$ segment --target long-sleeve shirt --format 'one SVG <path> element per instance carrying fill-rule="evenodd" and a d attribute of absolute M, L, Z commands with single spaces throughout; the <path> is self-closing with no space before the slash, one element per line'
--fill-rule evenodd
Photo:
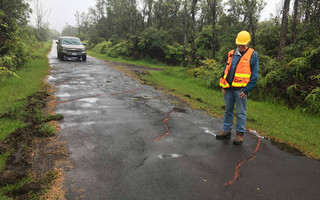
<path fill-rule="evenodd" d="M 250 61 L 251 75 L 250 80 L 246 87 L 243 88 L 244 93 L 247 95 L 253 89 L 257 82 L 259 74 L 259 66 L 258 55 L 256 51 L 254 51 L 251 57 Z M 227 77 L 227 82 L 228 82 L 230 86 L 234 78 L 236 68 L 242 56 L 242 55 L 238 49 L 239 48 L 235 49 L 233 57 L 232 62 L 229 73 Z M 225 68 L 227 66 L 226 64 Z"/>

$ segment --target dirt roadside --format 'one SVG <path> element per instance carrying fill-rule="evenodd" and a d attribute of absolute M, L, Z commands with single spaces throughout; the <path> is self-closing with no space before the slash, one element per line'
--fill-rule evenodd
<path fill-rule="evenodd" d="M 19 113 L 7 113 L 0 116 L 1 118 L 18 119 L 27 125 L 23 128 L 17 129 L 12 133 L 2 142 L 0 142 L 0 153 L 11 152 L 7 160 L 5 169 L 0 174 L 0 186 L 4 195 L 14 199 L 63 199 L 63 191 L 57 192 L 56 188 L 62 183 L 63 172 L 62 168 L 68 167 L 67 160 L 68 154 L 65 146 L 65 142 L 60 140 L 61 139 L 53 133 L 59 131 L 59 126 L 56 120 L 62 117 L 59 115 L 55 115 L 52 111 L 55 104 L 55 97 L 49 94 L 52 92 L 49 86 L 45 92 L 37 92 L 27 98 L 25 107 Z M 45 192 L 50 188 L 55 191 L 53 194 Z M 49 123 L 52 128 L 46 129 Z M 52 131 L 54 127 L 55 131 Z"/>

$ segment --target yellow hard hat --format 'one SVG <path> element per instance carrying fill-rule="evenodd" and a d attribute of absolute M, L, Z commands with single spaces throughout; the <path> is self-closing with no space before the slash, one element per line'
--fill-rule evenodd
<path fill-rule="evenodd" d="M 239 45 L 246 45 L 251 41 L 250 34 L 250 33 L 246 31 L 242 31 L 238 33 L 236 40 L 236 44 Z"/>

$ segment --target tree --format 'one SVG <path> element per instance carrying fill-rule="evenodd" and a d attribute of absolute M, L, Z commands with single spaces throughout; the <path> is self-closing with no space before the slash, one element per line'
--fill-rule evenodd
<path fill-rule="evenodd" d="M 291 43 L 294 43 L 295 42 L 296 30 L 297 23 L 298 11 L 299 0 L 295 0 L 294 2 L 294 6 L 293 10 L 294 10 L 292 23 L 291 38 Z"/>
<path fill-rule="evenodd" d="M 147 27 L 151 27 L 152 25 L 153 16 L 152 15 L 152 9 L 154 4 L 154 0 L 144 0 L 143 3 L 144 3 L 143 14 L 144 18 L 147 18 Z"/>
<path fill-rule="evenodd" d="M 48 23 L 45 18 L 49 16 L 51 11 L 47 10 L 42 3 L 38 0 L 33 0 L 34 8 L 34 16 L 36 23 L 36 28 L 39 29 L 46 27 Z"/>
<path fill-rule="evenodd" d="M 290 0 L 285 0 L 282 12 L 282 21 L 281 25 L 280 40 L 278 52 L 278 58 L 280 61 L 283 57 L 283 48 L 285 47 L 286 43 L 287 34 L 288 20 L 289 10 Z"/>
<path fill-rule="evenodd" d="M 16 1 L 8 0 L 1 0 L 0 4 L 0 8 L 4 13 L 4 14 L 10 18 L 14 19 L 19 26 L 23 26 L 27 25 L 30 13 L 31 13 L 30 5 L 23 0 L 14 0 Z"/>
<path fill-rule="evenodd" d="M 131 0 L 129 1 L 130 5 L 129 10 L 130 15 L 128 16 L 130 16 L 129 21 L 129 33 L 132 34 L 133 34 L 134 23 L 135 19 L 134 21 L 134 17 L 136 10 L 136 0 Z"/>
<path fill-rule="evenodd" d="M 51 11 L 45 8 L 43 4 L 38 0 L 33 0 L 34 8 L 34 12 L 33 12 L 36 25 L 36 30 L 35 34 L 37 39 L 40 41 L 45 41 L 47 40 L 49 36 L 49 32 L 47 18 L 50 14 Z"/>
<path fill-rule="evenodd" d="M 81 21 L 80 23 L 81 18 L 80 20 L 80 15 L 79 11 L 76 11 L 75 15 L 77 27 L 78 27 L 78 34 L 80 37 L 80 29 L 81 23 L 80 25 Z"/>
<path fill-rule="evenodd" d="M 258 21 L 260 16 L 260 14 L 263 9 L 265 5 L 265 2 L 262 0 L 245 0 L 245 4 L 247 8 L 247 12 L 245 14 L 246 17 L 244 18 L 248 18 L 249 23 L 248 24 L 248 29 L 250 30 L 251 34 L 251 39 L 252 39 L 251 43 L 254 49 L 256 45 L 255 39 L 256 31 L 258 25 Z"/>
<path fill-rule="evenodd" d="M 217 21 L 216 17 L 217 3 L 218 3 L 217 0 L 207 0 L 207 2 L 210 8 L 212 17 L 212 57 L 215 58 L 215 53 L 217 49 L 216 48 L 216 21 Z"/>
<path fill-rule="evenodd" d="M 68 24 L 66 24 L 61 33 L 62 36 L 75 36 L 77 33 L 77 28 L 72 26 Z"/>
<path fill-rule="evenodd" d="M 83 30 L 83 34 L 86 35 L 87 32 L 90 24 L 90 16 L 84 12 L 82 12 L 80 17 L 81 19 L 81 26 Z"/>
<path fill-rule="evenodd" d="M 199 0 L 192 0 L 191 9 L 191 14 L 192 18 L 191 23 L 191 39 L 190 37 L 191 43 L 191 62 L 194 62 L 195 58 L 196 51 L 195 38 L 195 29 L 196 21 L 195 23 L 196 8 L 198 1 Z"/>
<path fill-rule="evenodd" d="M 183 27 L 184 35 L 183 33 L 184 37 L 183 43 L 184 45 L 184 55 L 188 54 L 187 53 L 188 39 L 188 34 L 190 26 L 190 16 L 189 11 L 190 13 L 190 7 L 191 7 L 189 3 L 191 2 L 188 0 L 184 0 L 182 3 L 183 7 L 181 11 L 179 12 L 179 16 L 178 18 Z"/>

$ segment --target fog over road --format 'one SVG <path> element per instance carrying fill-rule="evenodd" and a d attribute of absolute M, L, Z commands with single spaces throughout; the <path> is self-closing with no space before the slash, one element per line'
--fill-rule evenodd
<path fill-rule="evenodd" d="M 103 61 L 90 57 L 84 62 L 75 60 L 61 61 L 57 59 L 55 42 L 49 57 L 49 62 L 52 68 L 48 81 L 57 90 L 53 94 L 59 98 L 54 112 L 64 114 L 64 119 L 60 122 L 61 130 L 58 134 L 64 140 L 68 141 L 67 145 L 73 165 L 72 169 L 66 171 L 64 186 L 67 199 L 112 200 L 216 200 L 247 199 L 262 200 L 279 199 L 283 200 L 304 199 L 318 199 L 320 195 L 320 162 L 303 156 L 299 156 L 282 151 L 273 145 L 267 140 L 261 139 L 260 147 L 254 159 L 241 165 L 238 179 L 231 185 L 226 188 L 225 184 L 234 178 L 236 164 L 250 157 L 257 146 L 257 139 L 246 133 L 243 145 L 239 146 L 233 145 L 231 140 L 224 141 L 216 140 L 214 136 L 221 130 L 223 120 L 210 117 L 206 112 L 189 108 L 184 103 L 169 95 L 155 89 L 151 86 L 142 85 L 137 81 L 126 75 L 113 69 Z M 165 136 L 168 127 L 169 133 Z"/>

